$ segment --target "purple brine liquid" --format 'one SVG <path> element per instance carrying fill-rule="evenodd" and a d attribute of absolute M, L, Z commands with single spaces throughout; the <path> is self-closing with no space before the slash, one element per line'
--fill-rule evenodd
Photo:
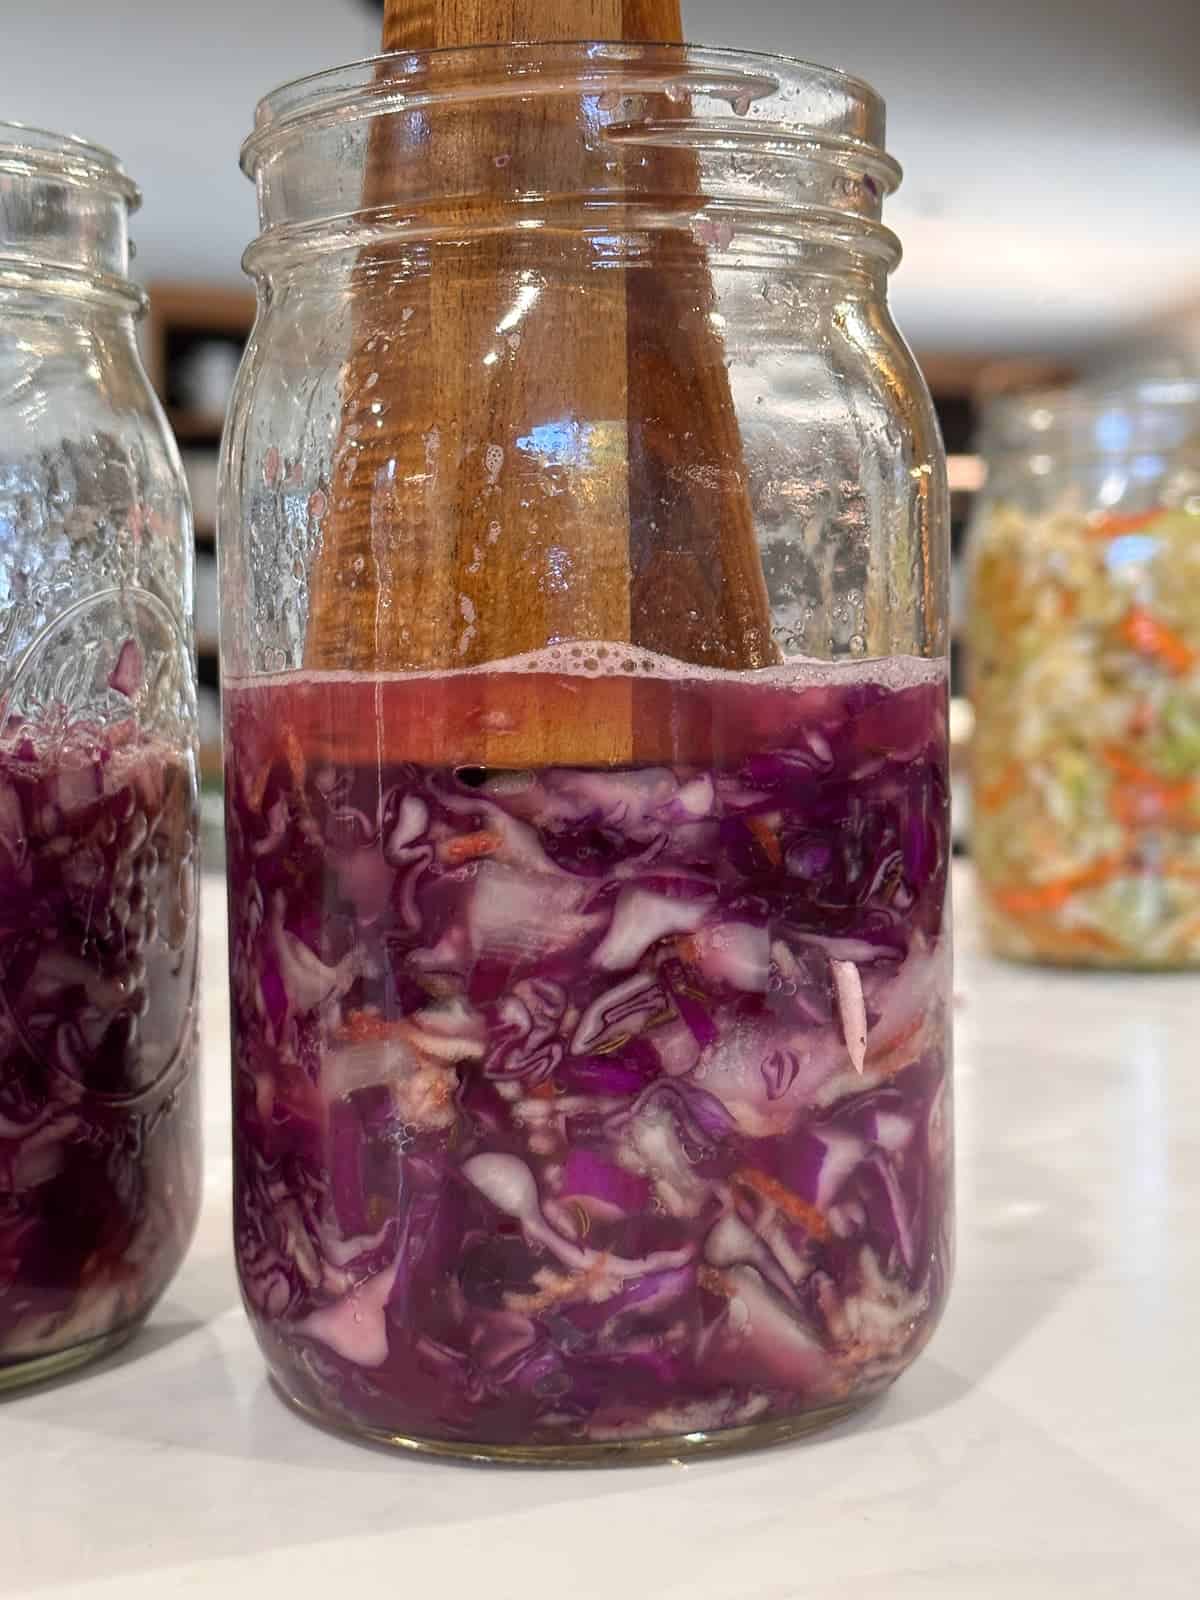
<path fill-rule="evenodd" d="M 138 733 L 133 723 L 104 733 L 79 727 L 53 735 L 20 724 L 0 737 L 0 1388 L 40 1362 L 49 1370 L 85 1349 L 128 1332 L 145 1316 L 181 1262 L 197 1216 L 200 1195 L 199 1136 L 196 1099 L 194 782 L 189 759 Z"/>
<path fill-rule="evenodd" d="M 764 1424 L 779 1431 L 830 1415 L 884 1387 L 914 1357 L 936 1323 L 949 1277 L 950 1159 L 947 883 L 949 851 L 945 670 L 927 662 L 792 668 L 751 676 L 688 674 L 651 660 L 629 675 L 561 671 L 534 657 L 515 668 L 427 677 L 297 676 L 227 690 L 229 871 L 235 1091 L 236 1249 L 245 1299 L 276 1378 L 299 1405 L 355 1430 L 457 1446 L 549 1452 Z M 600 729 L 622 705 L 646 751 L 625 765 L 524 767 L 505 756 L 525 742 L 524 719 Z"/>

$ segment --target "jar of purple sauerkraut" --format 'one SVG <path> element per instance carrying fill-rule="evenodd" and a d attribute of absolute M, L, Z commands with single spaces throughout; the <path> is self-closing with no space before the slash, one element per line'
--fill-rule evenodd
<path fill-rule="evenodd" d="M 247 1310 L 278 1387 L 301 1410 L 360 1436 L 444 1455 L 563 1463 L 650 1458 L 785 1439 L 838 1419 L 887 1387 L 928 1341 L 947 1295 L 951 1250 L 945 480 L 932 403 L 885 302 L 898 244 L 878 218 L 899 171 L 883 151 L 884 107 L 867 85 L 801 62 L 690 48 L 562 45 L 400 57 L 345 68 L 284 88 L 263 103 L 243 163 L 257 184 L 264 232 L 246 259 L 259 284 L 259 317 L 226 432 L 221 520 L 238 1267 Z M 625 316 L 632 373 L 616 424 L 606 396 L 579 394 L 580 343 Z M 698 385 L 696 350 L 712 352 L 733 402 L 734 434 L 658 428 L 665 392 L 686 408 Z M 510 128 L 515 96 L 556 125 L 554 171 L 540 142 L 489 147 L 480 127 Z M 615 499 L 633 534 L 621 606 L 593 543 Z M 751 561 L 726 561 L 728 529 L 745 513 Z M 398 152 L 390 193 L 372 192 L 380 150 Z M 443 317 L 469 330 L 447 357 Z M 367 531 L 347 542 L 348 503 Z"/>
<path fill-rule="evenodd" d="M 189 506 L 178 456 L 140 362 L 134 332 L 144 299 L 128 279 L 127 221 L 138 192 L 110 153 L 82 141 L 11 124 L 0 129 L 0 1390 L 63 1372 L 119 1344 L 141 1324 L 181 1263 L 199 1210 L 200 1161 L 196 1074 L 196 701 L 191 630 L 192 538 Z"/>

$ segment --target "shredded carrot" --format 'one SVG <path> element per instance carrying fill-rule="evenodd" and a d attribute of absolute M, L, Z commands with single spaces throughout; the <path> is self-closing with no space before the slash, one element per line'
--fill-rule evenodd
<path fill-rule="evenodd" d="M 619 1033 L 612 1038 L 600 1044 L 591 1046 L 589 1054 L 601 1056 L 614 1054 L 622 1050 L 632 1037 L 629 1032 Z M 657 1017 L 657 1021 L 669 1020 L 673 1013 L 667 1012 Z M 647 1027 L 655 1024 L 651 1022 L 647 1022 Z"/>
<path fill-rule="evenodd" d="M 1159 520 L 1164 514 L 1164 507 L 1158 506 L 1146 512 L 1130 514 L 1113 514 L 1103 517 L 1092 523 L 1089 529 L 1090 536 L 1097 539 L 1107 539 L 1144 530 Z"/>
<path fill-rule="evenodd" d="M 1119 942 L 1110 935 L 1099 929 L 1090 927 L 1078 927 L 1058 931 L 1060 939 L 1065 946 L 1076 946 L 1082 949 L 1090 949 L 1102 951 L 1114 951 L 1120 948 Z"/>
<path fill-rule="evenodd" d="M 359 1010 L 348 1013 L 342 1023 L 333 1033 L 337 1042 L 350 1044 L 387 1041 L 411 1032 L 411 1025 L 402 1019 L 389 1020 L 374 1012 Z"/>
<path fill-rule="evenodd" d="M 750 1189 L 767 1201 L 791 1220 L 803 1226 L 815 1239 L 824 1240 L 829 1237 L 829 1226 L 821 1212 L 788 1189 L 776 1179 L 754 1168 L 739 1168 L 734 1175 L 734 1181 Z"/>
<path fill-rule="evenodd" d="M 782 862 L 782 851 L 779 839 L 776 833 L 762 817 L 751 817 L 746 819 L 748 828 L 772 865 L 778 867 Z"/>
<path fill-rule="evenodd" d="M 1070 957 L 1080 953 L 1121 955 L 1125 949 L 1117 939 L 1097 928 L 1084 926 L 1066 927 L 1032 916 L 1019 916 L 1015 920 L 1021 923 L 1025 932 L 1045 955 Z"/>
<path fill-rule="evenodd" d="M 279 743 L 271 760 L 263 762 L 259 765 L 254 779 L 246 793 L 246 805 L 255 814 L 261 813 L 266 788 L 275 769 L 275 763 L 281 756 L 287 763 L 294 787 L 305 806 L 304 787 L 307 771 L 307 762 L 299 740 L 294 730 L 289 726 L 284 728 L 279 737 Z"/>
<path fill-rule="evenodd" d="M 554 1273 L 538 1273 L 538 1280 L 542 1285 L 538 1291 L 526 1294 L 509 1291 L 504 1296 L 505 1307 L 511 1311 L 534 1315 L 551 1309 L 565 1300 L 597 1300 L 602 1298 L 605 1276 L 610 1270 L 610 1258 L 606 1252 L 596 1252 L 596 1258 L 592 1264 L 580 1271 L 568 1274 Z"/>
<path fill-rule="evenodd" d="M 1100 753 L 1102 761 L 1119 777 L 1130 783 L 1158 786 L 1161 781 L 1152 771 L 1144 767 L 1118 746 L 1114 745 L 1102 746 Z"/>
<path fill-rule="evenodd" d="M 1114 818 L 1126 828 L 1135 829 L 1166 823 L 1178 826 L 1188 823 L 1192 791 L 1190 785 L 1121 786 L 1114 790 L 1110 798 L 1110 805 Z"/>
<path fill-rule="evenodd" d="M 1189 671 L 1197 661 L 1196 652 L 1180 635 L 1143 607 L 1134 606 L 1119 626 L 1120 639 L 1140 654 L 1160 660 L 1174 675 L 1181 675 Z"/>
<path fill-rule="evenodd" d="M 1057 611 L 1059 620 L 1071 620 L 1077 614 L 1079 603 L 1078 596 L 1075 591 L 1061 586 L 1054 586 L 1051 591 L 1057 603 Z"/>
<path fill-rule="evenodd" d="M 296 790 L 302 792 L 307 774 L 307 761 L 298 737 L 292 727 L 286 726 L 282 735 L 283 752 L 287 761 Z"/>
<path fill-rule="evenodd" d="M 697 1272 L 697 1280 L 700 1286 L 712 1294 L 727 1299 L 731 1298 L 730 1292 L 721 1273 L 709 1266 L 701 1266 Z"/>
<path fill-rule="evenodd" d="M 1006 805 L 1019 794 L 1024 786 L 1025 778 L 1024 770 L 1020 764 L 1013 762 L 997 778 L 986 784 L 980 786 L 977 792 L 977 802 L 981 810 L 988 812 L 997 811 Z"/>
<path fill-rule="evenodd" d="M 441 844 L 439 853 L 444 861 L 455 866 L 494 854 L 503 844 L 502 836 L 494 831 L 482 830 L 474 833 L 457 836 Z"/>
<path fill-rule="evenodd" d="M 259 765 L 254 777 L 246 793 L 246 803 L 249 810 L 256 815 L 261 814 L 266 788 L 271 775 L 272 762 L 264 762 Z"/>
<path fill-rule="evenodd" d="M 1114 817 L 1126 827 L 1135 828 L 1165 821 L 1184 822 L 1197 789 L 1193 782 L 1165 780 L 1136 761 L 1118 747 L 1109 745 L 1101 749 L 1101 759 L 1121 782 L 1114 787 L 1110 799 L 1110 806 Z"/>
<path fill-rule="evenodd" d="M 543 1100 L 550 1100 L 555 1098 L 557 1093 L 553 1080 L 546 1080 L 525 1090 L 528 1097 Z"/>
<path fill-rule="evenodd" d="M 1011 916 L 1017 917 L 1059 910 L 1077 891 L 1101 886 L 1120 874 L 1125 867 L 1122 857 L 1109 857 L 1045 883 L 1023 888 L 1006 889 L 994 887 L 990 889 L 991 897 L 997 906 Z"/>
<path fill-rule="evenodd" d="M 700 952 L 698 943 L 692 935 L 678 937 L 674 942 L 676 951 L 682 963 L 694 964 L 699 960 Z M 670 989 L 672 993 L 706 1004 L 709 998 L 704 991 L 673 976 L 670 982 Z M 644 1026 L 656 1025 L 659 1020 L 670 1020 L 670 1013 L 660 1017 L 656 1016 L 653 1023 Z"/>
<path fill-rule="evenodd" d="M 897 1033 L 885 1040 L 880 1040 L 872 1034 L 865 1060 L 865 1069 L 872 1074 L 894 1077 L 920 1055 L 928 1017 L 923 1013 L 914 1018 Z"/>

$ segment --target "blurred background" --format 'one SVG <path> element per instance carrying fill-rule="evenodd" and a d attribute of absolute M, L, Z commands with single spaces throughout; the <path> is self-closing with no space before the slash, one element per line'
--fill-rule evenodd
<path fill-rule="evenodd" d="M 1200 5 L 1191 0 L 1013 0 L 987 7 L 954 0 L 740 0 L 684 0 L 687 33 L 698 42 L 786 52 L 849 69 L 882 90 L 890 109 L 890 146 L 907 175 L 886 216 L 906 247 L 893 290 L 898 319 L 924 365 L 936 398 L 951 461 L 956 551 L 986 469 L 974 450 L 981 399 L 997 390 L 1078 377 L 1152 359 L 1200 363 L 1200 109 L 1194 74 L 1200 50 Z M 0 56 L 0 103 L 5 117 L 83 134 L 115 150 L 144 190 L 144 211 L 135 221 L 138 276 L 154 293 L 145 335 L 147 358 L 185 453 L 196 506 L 201 674 L 208 688 L 205 738 L 216 761 L 215 566 L 212 553 L 217 445 L 226 395 L 253 309 L 239 259 L 255 228 L 253 194 L 236 161 L 258 97 L 285 79 L 374 52 L 380 25 L 380 0 L 211 0 L 199 10 L 147 0 L 62 0 L 39 7 L 8 7 Z M 965 731 L 970 711 L 958 701 L 957 730 Z"/>

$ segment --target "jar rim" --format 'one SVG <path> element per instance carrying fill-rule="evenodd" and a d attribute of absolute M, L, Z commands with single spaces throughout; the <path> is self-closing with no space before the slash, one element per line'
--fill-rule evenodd
<path fill-rule="evenodd" d="M 980 426 L 980 448 L 994 459 L 1057 448 L 1070 455 L 1086 449 L 1096 454 L 1123 453 L 1152 433 L 1169 443 L 1179 429 L 1190 431 L 1192 414 L 1200 420 L 1200 372 L 1179 369 L 1134 372 L 1070 384 L 1024 391 L 995 398 L 986 406 Z"/>
<path fill-rule="evenodd" d="M 71 133 L 61 133 L 18 121 L 0 120 L 0 172 L 21 175 L 33 172 L 59 177 L 62 181 L 106 189 L 121 198 L 131 214 L 141 205 L 141 191 L 115 155 L 104 146 Z"/>
<path fill-rule="evenodd" d="M 560 92 L 581 84 L 601 89 L 605 79 L 625 77 L 640 68 L 651 74 L 645 90 L 710 93 L 730 99 L 735 118 L 753 137 L 769 127 L 804 135 L 858 157 L 885 194 L 898 187 L 902 169 L 885 150 L 886 110 L 882 96 L 864 80 L 841 70 L 787 55 L 684 44 L 642 44 L 585 40 L 548 43 L 507 43 L 380 54 L 297 78 L 274 88 L 257 103 L 254 128 L 241 149 L 241 168 L 250 178 L 285 137 L 317 122 L 382 114 L 416 98 L 512 93 L 517 81 L 525 92 Z M 776 115 L 755 117 L 759 103 L 768 99 Z M 436 89 L 429 86 L 430 67 L 438 67 Z M 564 72 L 574 72 L 574 82 L 561 80 Z"/>

